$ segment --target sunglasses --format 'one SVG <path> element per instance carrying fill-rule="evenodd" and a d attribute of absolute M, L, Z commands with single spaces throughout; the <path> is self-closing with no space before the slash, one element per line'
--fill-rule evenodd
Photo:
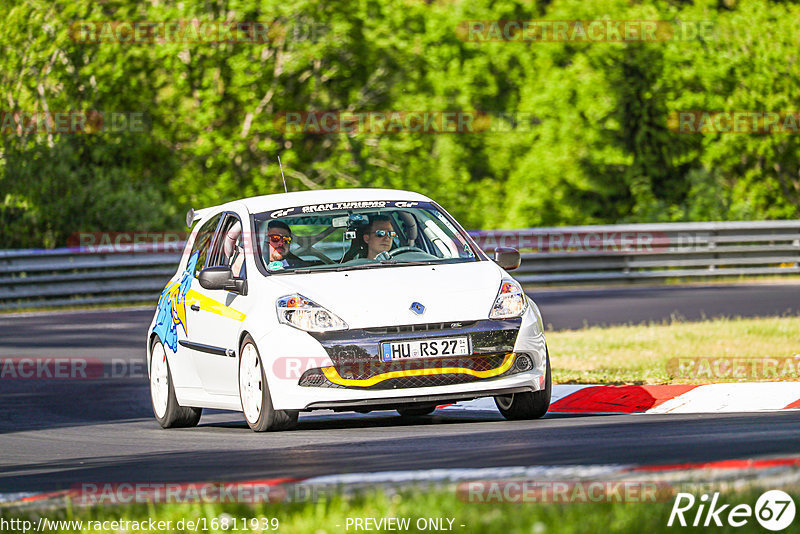
<path fill-rule="evenodd" d="M 270 234 L 268 235 L 270 243 L 277 244 L 282 242 L 288 245 L 292 242 L 292 237 L 288 236 L 285 236 L 277 234 Z"/>
<path fill-rule="evenodd" d="M 379 230 L 377 230 L 374 232 L 376 236 L 381 238 L 387 236 L 393 238 L 397 237 L 397 233 L 393 231 Z"/>

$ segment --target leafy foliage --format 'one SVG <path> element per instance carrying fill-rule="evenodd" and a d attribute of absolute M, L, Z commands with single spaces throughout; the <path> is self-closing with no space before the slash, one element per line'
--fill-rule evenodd
<path fill-rule="evenodd" d="M 793 218 L 800 212 L 800 137 L 790 134 L 684 134 L 668 129 L 669 113 L 684 110 L 797 111 L 800 71 L 793 25 L 800 8 L 792 3 L 646 0 L 634 3 L 623 0 L 531 2 L 527 0 L 354 0 L 350 2 L 243 0 L 181 2 L 8 0 L 0 6 L 0 106 L 4 111 L 95 110 L 145 114 L 146 130 L 81 133 L 0 133 L 0 235 L 5 247 L 60 246 L 74 232 L 178 229 L 187 208 L 212 205 L 236 198 L 283 191 L 276 156 L 282 155 L 290 190 L 339 187 L 390 187 L 416 190 L 435 198 L 470 228 L 655 221 Z M 478 42 L 465 40 L 464 20 L 658 20 L 680 25 L 706 23 L 714 32 L 691 32 L 663 41 L 625 42 Z M 483 111 L 508 130 L 453 134 L 342 132 L 322 134 L 285 131 L 280 120 L 282 111 Z M 84 21 L 261 21 L 269 23 L 268 43 L 192 42 L 145 43 L 83 42 L 75 37 L 73 22 Z"/>

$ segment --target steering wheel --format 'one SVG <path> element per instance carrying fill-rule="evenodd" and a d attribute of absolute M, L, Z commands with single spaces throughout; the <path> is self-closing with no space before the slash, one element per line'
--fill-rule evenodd
<path fill-rule="evenodd" d="M 397 255 L 407 252 L 414 251 L 418 251 L 427 254 L 426 252 L 418 247 L 414 246 L 402 246 L 387 252 L 388 256 L 392 258 Z"/>

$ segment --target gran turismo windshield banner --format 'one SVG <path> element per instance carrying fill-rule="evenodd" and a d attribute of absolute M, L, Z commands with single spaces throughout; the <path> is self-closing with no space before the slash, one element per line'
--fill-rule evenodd
<path fill-rule="evenodd" d="M 342 210 L 368 209 L 395 208 L 410 208 L 414 207 L 431 208 L 433 204 L 425 202 L 405 201 L 358 201 L 326 203 L 302 206 L 272 211 L 267 213 L 267 218 L 273 219 L 281 217 L 312 213 Z"/>

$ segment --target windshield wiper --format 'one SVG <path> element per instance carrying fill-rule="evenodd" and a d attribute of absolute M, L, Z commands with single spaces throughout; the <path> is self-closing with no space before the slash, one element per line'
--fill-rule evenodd
<path fill-rule="evenodd" d="M 389 260 L 382 260 L 379 264 L 386 265 L 429 265 L 436 262 L 438 260 L 417 260 L 411 261 Z"/>
<path fill-rule="evenodd" d="M 351 268 L 346 266 L 336 265 L 331 265 L 329 266 L 323 266 L 311 268 L 297 268 L 286 272 L 297 274 L 307 274 L 312 272 L 339 271 L 347 270 Z"/>

